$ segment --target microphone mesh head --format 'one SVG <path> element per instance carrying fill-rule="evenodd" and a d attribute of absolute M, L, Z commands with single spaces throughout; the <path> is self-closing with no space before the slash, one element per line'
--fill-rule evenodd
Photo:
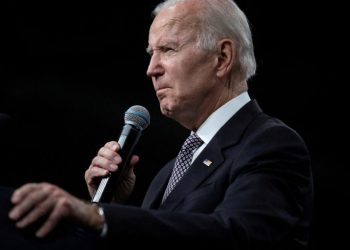
<path fill-rule="evenodd" d="M 124 118 L 125 124 L 130 124 L 135 126 L 142 130 L 143 130 L 148 127 L 148 126 L 150 123 L 150 115 L 147 109 L 142 106 L 138 105 L 135 105 L 131 107 L 125 112 Z"/>

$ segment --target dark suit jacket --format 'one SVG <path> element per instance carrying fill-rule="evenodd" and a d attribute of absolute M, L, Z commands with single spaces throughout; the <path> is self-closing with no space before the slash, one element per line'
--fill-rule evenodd
<path fill-rule="evenodd" d="M 191 242 L 197 245 L 206 246 L 210 245 L 232 247 L 232 249 L 303 249 L 307 245 L 310 222 L 312 198 L 312 184 L 309 154 L 303 141 L 297 133 L 279 120 L 268 116 L 262 112 L 255 100 L 248 103 L 231 118 L 218 132 L 198 157 L 164 203 L 159 205 L 174 164 L 174 160 L 170 161 L 155 177 L 148 190 L 141 208 L 116 205 L 105 205 L 104 209 L 108 226 L 108 238 L 113 240 L 124 238 L 157 242 L 164 239 L 172 245 Z M 209 159 L 212 163 L 209 167 L 202 162 Z"/>

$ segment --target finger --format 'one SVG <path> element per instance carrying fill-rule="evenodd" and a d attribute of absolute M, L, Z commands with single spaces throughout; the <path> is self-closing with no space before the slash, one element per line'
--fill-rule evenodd
<path fill-rule="evenodd" d="M 132 169 L 134 169 L 136 165 L 139 161 L 140 160 L 139 156 L 135 155 L 133 155 L 130 160 L 130 165 Z"/>
<path fill-rule="evenodd" d="M 119 155 L 118 153 L 114 151 L 109 148 L 105 147 L 101 147 L 97 154 L 97 155 L 111 160 L 115 157 Z"/>
<path fill-rule="evenodd" d="M 23 197 L 27 196 L 28 194 L 32 192 L 32 190 L 36 188 L 37 186 L 37 184 L 35 183 L 30 183 L 22 186 L 16 190 L 15 191 L 12 195 L 11 200 L 12 203 L 16 204 L 23 199 Z"/>
<path fill-rule="evenodd" d="M 46 188 L 36 188 L 32 189 L 31 193 L 26 196 L 23 197 L 21 201 L 16 204 L 9 214 L 10 219 L 15 220 L 17 220 L 30 211 L 35 205 L 39 203 L 46 198 L 48 193 L 45 189 Z"/>
<path fill-rule="evenodd" d="M 127 171 L 127 175 L 134 175 L 134 169 L 136 165 L 139 161 L 139 156 L 135 155 L 133 155 L 130 160 L 130 163 Z"/>
<path fill-rule="evenodd" d="M 118 151 L 120 150 L 120 146 L 118 142 L 114 141 L 109 141 L 111 142 L 107 142 L 104 147 L 106 147 L 112 150 L 113 151 Z"/>
<path fill-rule="evenodd" d="M 85 179 L 87 183 L 87 184 L 91 185 L 95 184 L 95 180 L 99 179 L 99 178 L 108 176 L 110 172 L 110 171 L 107 170 L 99 167 L 91 167 L 93 168 L 89 168 L 85 173 Z"/>
<path fill-rule="evenodd" d="M 67 217 L 68 213 L 67 207 L 68 205 L 65 199 L 60 199 L 62 200 L 59 200 L 49 216 L 42 226 L 39 229 L 36 233 L 37 237 L 41 238 L 45 236 L 53 230 L 62 218 Z"/>
<path fill-rule="evenodd" d="M 91 165 L 90 166 L 91 168 L 95 167 L 99 167 L 100 168 L 105 169 L 112 172 L 116 171 L 117 167 L 117 165 L 121 163 L 121 159 L 120 157 L 115 159 L 115 160 L 106 159 L 106 158 L 100 156 L 96 156 L 93 160 Z"/>
<path fill-rule="evenodd" d="M 122 160 L 119 154 L 114 151 L 110 150 L 112 149 L 106 148 L 105 147 L 100 149 L 97 156 L 105 158 L 112 161 L 116 164 L 119 164 Z"/>
<path fill-rule="evenodd" d="M 36 221 L 40 218 L 45 215 L 51 210 L 53 206 L 53 202 L 49 199 L 46 199 L 46 200 L 40 203 L 20 220 L 16 224 L 17 227 L 22 228 L 23 228 L 31 224 Z"/>

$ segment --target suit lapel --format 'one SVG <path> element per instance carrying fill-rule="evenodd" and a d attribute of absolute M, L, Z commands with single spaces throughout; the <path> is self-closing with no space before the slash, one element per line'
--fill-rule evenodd
<path fill-rule="evenodd" d="M 159 207 L 166 187 L 168 183 L 168 181 L 171 175 L 173 167 L 175 163 L 175 159 L 173 159 L 164 166 L 157 175 L 152 182 L 144 199 L 142 205 L 143 208 L 151 208 L 155 209 Z"/>
<path fill-rule="evenodd" d="M 220 165 L 223 161 L 223 158 L 220 147 L 214 145 L 209 147 L 208 148 L 209 144 L 203 151 L 196 159 L 186 173 L 175 187 L 168 197 L 161 206 L 161 209 L 170 210 L 174 210 L 181 202 L 186 196 L 194 190 L 214 172 Z M 206 160 L 210 160 L 212 163 L 208 166 L 204 163 Z M 210 155 L 210 159 L 205 159 L 207 155 Z"/>

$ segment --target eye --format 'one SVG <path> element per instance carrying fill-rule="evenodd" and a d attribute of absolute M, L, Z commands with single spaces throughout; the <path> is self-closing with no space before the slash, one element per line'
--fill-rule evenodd
<path fill-rule="evenodd" d="M 159 51 L 157 52 L 165 54 L 168 53 L 175 52 L 177 51 L 174 47 L 170 46 L 160 46 L 160 47 L 153 49 L 149 47 L 147 48 L 146 49 L 147 54 L 148 54 L 152 57 L 155 51 Z"/>
<path fill-rule="evenodd" d="M 173 52 L 176 50 L 174 48 L 167 46 L 163 46 L 159 48 L 161 49 L 160 50 L 165 53 L 169 52 Z"/>

